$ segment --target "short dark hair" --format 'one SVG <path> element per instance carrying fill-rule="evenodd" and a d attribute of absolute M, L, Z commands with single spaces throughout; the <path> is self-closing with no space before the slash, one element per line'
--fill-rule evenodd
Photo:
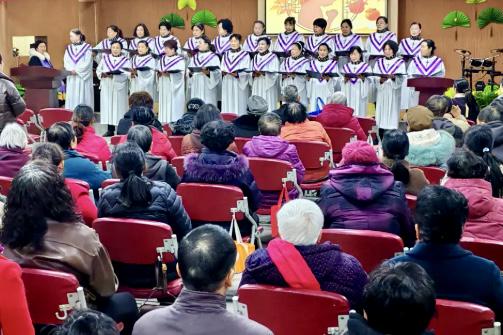
<path fill-rule="evenodd" d="M 235 135 L 235 131 L 233 125 L 222 120 L 216 120 L 208 123 L 202 128 L 201 133 L 201 142 L 204 146 L 213 151 L 218 152 L 222 152 L 226 150 L 234 141 Z"/>
<path fill-rule="evenodd" d="M 419 228 L 420 239 L 425 242 L 438 243 L 458 243 L 461 238 L 464 225 L 468 215 L 468 203 L 465 197 L 457 191 L 436 185 L 428 185 L 419 194 L 417 198 L 415 213 L 415 220 Z"/>
<path fill-rule="evenodd" d="M 242 35 L 237 33 L 233 33 L 230 37 L 230 39 L 236 39 L 241 42 L 242 40 Z"/>
<path fill-rule="evenodd" d="M 222 27 L 227 33 L 232 34 L 233 32 L 233 24 L 231 20 L 226 18 L 224 19 L 220 19 L 217 23 L 217 25 L 220 24 L 222 25 Z"/>
<path fill-rule="evenodd" d="M 36 160 L 45 161 L 55 166 L 59 166 L 64 159 L 64 154 L 60 146 L 54 143 L 44 142 L 40 143 L 37 143 L 33 146 L 32 151 L 32 160 L 34 161 Z"/>
<path fill-rule="evenodd" d="M 159 29 L 163 26 L 167 28 L 167 30 L 171 30 L 172 28 L 172 24 L 168 21 L 161 21 L 158 26 Z"/>
<path fill-rule="evenodd" d="M 383 19 L 387 25 L 389 22 L 388 18 L 385 16 L 379 16 L 376 20 L 376 24 L 379 20 Z"/>
<path fill-rule="evenodd" d="M 396 56 L 399 48 L 399 46 L 396 42 L 392 40 L 387 40 L 383 45 L 383 51 L 386 46 L 387 46 L 393 50 L 393 55 Z"/>
<path fill-rule="evenodd" d="M 58 122 L 54 124 L 47 130 L 46 135 L 47 141 L 49 142 L 58 144 L 63 150 L 67 150 L 71 149 L 71 143 L 76 137 L 75 133 L 72 127 L 69 123 L 65 122 Z"/>
<path fill-rule="evenodd" d="M 271 39 L 268 37 L 262 37 L 258 39 L 257 42 L 258 43 L 262 42 L 260 41 L 265 41 L 268 46 L 272 45 L 271 44 Z"/>
<path fill-rule="evenodd" d="M 169 39 L 164 42 L 163 46 L 174 50 L 176 52 L 178 49 L 178 45 L 175 39 Z"/>
<path fill-rule="evenodd" d="M 489 105 L 482 109 L 477 117 L 478 120 L 482 122 L 487 123 L 495 121 L 502 121 L 501 115 L 501 111 L 495 106 Z"/>
<path fill-rule="evenodd" d="M 150 35 L 149 29 L 147 27 L 144 23 L 140 23 L 136 25 L 133 32 L 133 37 L 134 37 L 138 38 L 137 33 L 137 28 L 141 26 L 144 30 L 144 37 L 149 37 Z"/>
<path fill-rule="evenodd" d="M 429 109 L 436 117 L 443 117 L 444 114 L 449 113 L 452 107 L 452 101 L 448 97 L 441 95 L 433 95 L 425 102 L 425 107 Z"/>
<path fill-rule="evenodd" d="M 253 24 L 254 24 L 254 25 L 258 23 L 261 24 L 265 29 L 265 22 L 261 20 L 255 20 Z"/>
<path fill-rule="evenodd" d="M 357 51 L 360 55 L 360 60 L 362 60 L 363 56 L 363 51 L 361 47 L 356 45 L 351 47 L 350 47 L 349 51 L 349 55 L 350 55 L 355 51 Z"/>
<path fill-rule="evenodd" d="M 421 30 L 422 28 L 422 26 L 420 22 L 414 21 L 410 24 L 410 27 L 414 25 L 418 25 Z"/>
<path fill-rule="evenodd" d="M 351 20 L 346 18 L 345 20 L 344 18 L 341 22 L 340 26 L 343 27 L 341 26 L 345 23 L 352 29 L 353 29 L 353 25 Z"/>
<path fill-rule="evenodd" d="M 57 334 L 60 335 L 88 335 L 92 334 L 103 335 L 119 335 L 120 333 L 114 320 L 108 316 L 101 312 L 89 309 L 84 310 L 76 310 L 71 313 L 59 330 Z"/>
<path fill-rule="evenodd" d="M 434 55 L 436 48 L 435 42 L 431 39 L 426 39 L 421 42 L 422 43 L 426 43 L 427 47 L 432 49 L 431 54 L 432 55 Z"/>
<path fill-rule="evenodd" d="M 47 42 L 43 40 L 39 39 L 37 40 L 32 44 L 32 48 L 36 49 L 38 48 L 40 44 L 46 44 L 47 47 Z"/>
<path fill-rule="evenodd" d="M 131 94 L 128 99 L 128 103 L 130 108 L 136 106 L 142 106 L 147 107 L 153 109 L 154 102 L 153 99 L 149 93 L 145 91 L 140 91 Z"/>
<path fill-rule="evenodd" d="M 219 226 L 207 224 L 194 229 L 182 239 L 178 251 L 178 264 L 183 283 L 186 288 L 190 290 L 205 292 L 214 292 L 219 289 L 223 281 L 229 273 L 235 264 L 237 251 L 234 243 L 228 232 Z"/>
<path fill-rule="evenodd" d="M 434 282 L 422 267 L 414 263 L 406 262 L 396 264 L 384 263 L 370 274 L 369 281 L 364 290 L 363 297 L 363 303 L 369 326 L 380 333 L 394 335 L 420 335 L 426 330 L 435 312 L 436 304 Z"/>
<path fill-rule="evenodd" d="M 306 121 L 308 117 L 307 112 L 302 106 L 300 103 L 296 102 L 292 102 L 288 104 L 286 112 L 286 122 L 293 123 L 302 123 Z"/>
<path fill-rule="evenodd" d="M 292 16 L 288 17 L 284 20 L 284 24 L 291 24 L 295 26 L 296 25 L 296 21 L 295 17 L 290 17 Z"/>
<path fill-rule="evenodd" d="M 150 128 L 146 126 L 142 125 L 135 125 L 128 130 L 127 136 L 127 140 L 135 143 L 141 148 L 144 153 L 146 153 L 150 150 L 152 143 L 152 132 Z"/>
<path fill-rule="evenodd" d="M 80 29 L 76 28 L 75 28 L 70 31 L 70 32 L 80 37 L 80 41 L 82 42 L 86 41 L 86 37 L 82 32 Z"/>
<path fill-rule="evenodd" d="M 487 176 L 488 172 L 488 167 L 484 160 L 476 155 L 472 152 L 468 150 L 464 149 L 459 149 L 451 155 L 447 162 L 448 170 L 448 176 L 452 178 L 465 179 L 469 179 L 476 178 L 483 179 Z"/>
<path fill-rule="evenodd" d="M 217 120 L 221 120 L 221 116 L 220 111 L 215 105 L 211 104 L 203 104 L 198 110 L 194 116 L 193 125 L 194 129 L 200 130 L 209 122 Z"/>
<path fill-rule="evenodd" d="M 110 29 L 117 33 L 117 36 L 121 38 L 123 38 L 123 33 L 121 29 L 116 25 L 112 24 L 112 25 L 107 26 L 107 29 Z"/>
<path fill-rule="evenodd" d="M 84 134 L 85 128 L 89 126 L 95 119 L 94 115 L 94 111 L 92 107 L 82 104 L 80 104 L 75 107 L 74 112 L 72 117 L 72 121 L 74 124 L 74 129 L 77 140 L 79 143 L 82 139 Z"/>
<path fill-rule="evenodd" d="M 325 30 L 328 24 L 326 20 L 323 18 L 318 18 L 313 21 L 313 26 L 316 26 L 322 28 L 324 30 Z"/>
<path fill-rule="evenodd" d="M 409 140 L 407 134 L 402 130 L 396 129 L 385 132 L 382 143 L 382 147 L 384 156 L 394 161 L 391 167 L 391 170 L 393 173 L 396 181 L 400 181 L 406 185 L 410 182 L 410 174 L 408 168 L 404 165 L 403 161 L 408 154 L 409 150 Z"/>
<path fill-rule="evenodd" d="M 270 136 L 279 136 L 281 129 L 282 121 L 278 114 L 271 112 L 267 112 L 259 118 L 258 123 L 258 128 L 261 135 Z"/>
<path fill-rule="evenodd" d="M 122 50 L 123 48 L 123 47 L 122 43 L 118 40 L 115 40 L 111 42 L 110 47 L 111 47 L 116 44 L 118 44 Z"/>
<path fill-rule="evenodd" d="M 155 115 L 152 109 L 147 107 L 139 106 L 137 106 L 130 109 L 131 117 L 132 122 L 136 125 L 140 124 L 141 125 L 149 126 L 152 125 L 155 120 Z"/>

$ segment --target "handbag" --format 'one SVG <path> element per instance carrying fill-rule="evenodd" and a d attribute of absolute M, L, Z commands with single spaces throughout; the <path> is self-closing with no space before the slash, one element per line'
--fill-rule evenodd
<path fill-rule="evenodd" d="M 286 202 L 290 201 L 288 191 L 286 185 L 284 185 L 279 197 L 276 205 L 271 206 L 270 210 L 271 224 L 271 228 L 272 238 L 277 237 L 279 236 L 278 229 L 277 214 L 283 204 L 283 199 L 285 203 Z"/>
<path fill-rule="evenodd" d="M 316 102 L 316 110 L 313 111 L 308 114 L 309 116 L 313 116 L 314 117 L 320 115 L 322 111 L 325 104 L 323 100 L 319 97 L 317 97 Z"/>
<path fill-rule="evenodd" d="M 236 239 L 234 242 L 236 246 L 237 252 L 236 260 L 234 268 L 235 273 L 240 273 L 245 270 L 245 266 L 246 260 L 249 255 L 255 251 L 255 245 L 250 243 L 243 242 L 241 234 L 238 223 L 237 224 L 236 215 L 233 211 L 229 233 L 232 236 L 233 229 L 234 231 Z"/>

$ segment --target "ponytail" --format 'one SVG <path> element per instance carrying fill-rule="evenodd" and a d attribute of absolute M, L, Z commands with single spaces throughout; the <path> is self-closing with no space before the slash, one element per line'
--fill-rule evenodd
<path fill-rule="evenodd" d="M 120 196 L 120 201 L 127 207 L 143 207 L 149 205 L 152 199 L 152 196 L 150 191 L 153 185 L 147 180 L 136 174 L 137 171 L 131 170 L 128 175 L 123 181 L 123 185 Z"/>
<path fill-rule="evenodd" d="M 90 126 L 94 119 L 94 110 L 89 106 L 82 104 L 80 104 L 75 107 L 73 116 L 72 117 L 72 121 L 74 125 L 73 129 L 77 138 L 77 143 L 80 143 L 84 134 L 86 127 Z"/>
<path fill-rule="evenodd" d="M 399 181 L 403 183 L 404 185 L 408 185 L 410 181 L 410 173 L 408 168 L 404 165 L 402 160 L 397 158 L 395 158 L 393 163 L 391 167 L 391 171 L 394 175 L 395 181 Z"/>
<path fill-rule="evenodd" d="M 488 148 L 484 148 L 483 154 L 482 158 L 489 167 L 489 174 L 485 179 L 491 183 L 492 189 L 493 197 L 501 198 L 503 195 L 503 174 L 500 166 L 501 162 L 494 156 Z"/>

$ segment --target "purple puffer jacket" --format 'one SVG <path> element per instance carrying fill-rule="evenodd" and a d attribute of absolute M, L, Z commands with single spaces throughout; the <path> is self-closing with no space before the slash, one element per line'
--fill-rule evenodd
<path fill-rule="evenodd" d="M 3 176 L 13 178 L 18 172 L 30 159 L 29 154 L 21 149 L 10 149 L 6 147 L 0 147 L 0 176 Z"/>
<path fill-rule="evenodd" d="M 305 169 L 299 157 L 296 147 L 278 136 L 268 136 L 260 135 L 254 137 L 243 146 L 243 154 L 249 157 L 257 157 L 271 159 L 275 159 L 290 162 L 296 171 L 298 184 L 302 183 L 304 177 Z M 262 192 L 263 196 L 261 206 L 267 208 L 277 203 L 279 195 L 279 192 Z M 290 200 L 298 197 L 298 192 L 295 188 L 289 191 Z"/>
<path fill-rule="evenodd" d="M 348 299 L 352 309 L 361 310 L 363 289 L 368 280 L 367 275 L 358 260 L 352 256 L 341 251 L 340 247 L 327 241 L 326 243 L 307 246 L 295 246 L 302 256 L 320 284 L 321 290 L 333 292 L 343 295 Z M 259 249 L 249 256 L 246 262 L 246 268 L 243 274 L 240 286 L 247 284 L 265 284 L 282 287 L 288 286 L 269 256 L 267 249 Z"/>
<path fill-rule="evenodd" d="M 331 171 L 331 177 L 321 188 L 319 205 L 325 215 L 325 228 L 341 228 L 380 231 L 392 233 L 400 236 L 406 246 L 413 246 L 416 240 L 414 225 L 407 204 L 405 196 L 405 188 L 401 182 L 395 182 L 393 174 L 387 169 L 377 163 L 373 165 L 345 165 Z"/>

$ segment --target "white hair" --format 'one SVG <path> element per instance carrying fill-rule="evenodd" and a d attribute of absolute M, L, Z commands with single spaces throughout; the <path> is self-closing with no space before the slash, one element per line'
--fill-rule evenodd
<path fill-rule="evenodd" d="M 347 99 L 343 92 L 337 91 L 338 92 L 334 92 L 328 99 L 327 104 L 338 104 L 346 106 L 347 104 Z"/>
<path fill-rule="evenodd" d="M 27 136 L 25 131 L 23 127 L 16 123 L 8 123 L 3 129 L 0 135 L 0 146 L 5 147 L 9 149 L 23 149 L 27 146 L 28 142 Z"/>
<path fill-rule="evenodd" d="M 279 234 L 283 240 L 287 241 L 295 245 L 312 245 L 316 244 L 319 238 L 324 221 L 323 213 L 316 203 L 312 201 L 304 199 L 295 199 L 283 205 L 277 214 L 278 228 Z"/>

